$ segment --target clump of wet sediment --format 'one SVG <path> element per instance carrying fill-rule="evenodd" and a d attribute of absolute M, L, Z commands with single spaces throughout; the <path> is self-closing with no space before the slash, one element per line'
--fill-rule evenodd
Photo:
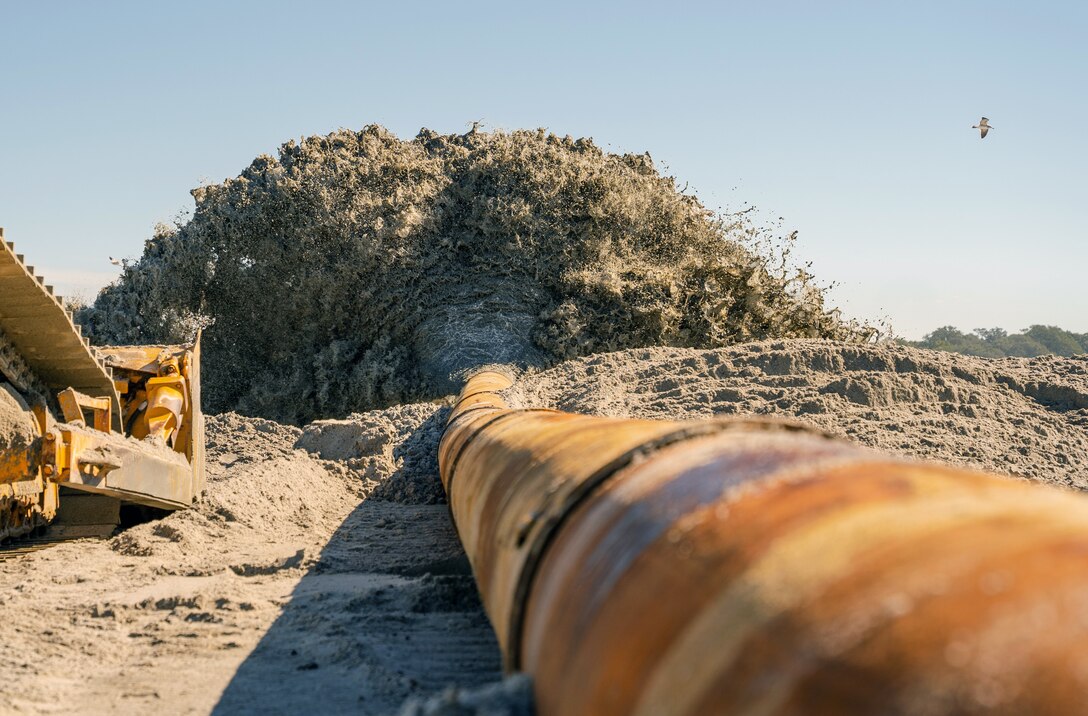
<path fill-rule="evenodd" d="M 31 445 L 36 435 L 36 430 L 31 416 L 30 409 L 20 394 L 6 382 L 0 380 L 0 456 L 7 455 L 15 455 L 26 451 Z"/>
<path fill-rule="evenodd" d="M 406 141 L 375 125 L 284 143 L 276 156 L 260 156 L 236 178 L 194 190 L 196 208 L 188 222 L 158 229 L 139 258 L 79 316 L 96 342 L 135 343 L 184 341 L 204 324 L 204 402 L 208 412 L 230 410 L 295 423 L 452 393 L 451 373 L 482 362 L 538 367 L 594 353 L 644 346 L 711 348 L 748 340 L 783 337 L 854 339 L 863 335 L 826 308 L 822 292 L 805 272 L 784 270 L 774 252 L 758 248 L 768 235 L 744 216 L 716 216 L 657 170 L 648 155 L 608 153 L 589 140 L 555 136 L 543 130 L 442 135 L 426 130 Z"/>

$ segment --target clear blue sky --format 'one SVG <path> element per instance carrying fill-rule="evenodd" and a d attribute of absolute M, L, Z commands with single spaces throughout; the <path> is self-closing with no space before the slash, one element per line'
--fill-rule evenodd
<path fill-rule="evenodd" d="M 1018 329 L 1040 322 L 1088 332 L 1088 135 L 1072 124 L 1088 117 L 1088 5 L 1073 2 L 715 3 L 318 2 L 52 3 L 1 0 L 0 122 L 6 142 L 0 171 L 0 227 L 60 290 L 91 293 L 116 275 L 107 256 L 137 257 L 153 225 L 192 207 L 190 188 L 238 174 L 258 153 L 273 153 L 285 139 L 377 122 L 408 138 L 424 126 L 443 132 L 463 131 L 474 118 L 493 128 L 546 127 L 557 133 L 591 137 L 614 151 L 648 151 L 711 207 L 735 210 L 750 202 L 800 236 L 796 254 L 812 261 L 819 279 L 840 284 L 833 295 L 848 314 L 863 318 L 889 317 L 898 332 L 912 338 L 940 325 Z M 985 141 L 969 128 L 983 114 L 996 126 Z"/>

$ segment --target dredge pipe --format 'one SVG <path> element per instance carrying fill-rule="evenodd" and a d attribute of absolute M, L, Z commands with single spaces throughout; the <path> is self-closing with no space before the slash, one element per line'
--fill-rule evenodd
<path fill-rule="evenodd" d="M 469 379 L 449 419 L 438 454 L 443 485 L 508 670 L 527 671 L 533 678 L 537 709 L 542 716 L 581 714 L 1067 714 L 1084 712 L 1088 687 L 1088 502 L 1081 496 L 993 475 L 884 455 L 797 425 L 752 420 L 658 421 L 611 418 L 509 408 L 500 393 L 512 383 L 498 372 L 481 372 Z"/>

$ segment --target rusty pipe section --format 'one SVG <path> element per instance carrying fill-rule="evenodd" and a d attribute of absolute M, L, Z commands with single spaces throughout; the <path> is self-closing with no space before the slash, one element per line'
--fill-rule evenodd
<path fill-rule="evenodd" d="M 487 371 L 470 379 L 452 413 L 440 447 L 440 471 L 453 514 L 508 667 L 532 674 L 539 713 L 551 714 L 1065 714 L 1082 712 L 1088 691 L 1088 501 L 1080 496 L 987 474 L 886 456 L 795 425 L 750 421 L 673 422 L 604 418 L 549 411 L 509 409 L 501 395 L 511 380 Z"/>

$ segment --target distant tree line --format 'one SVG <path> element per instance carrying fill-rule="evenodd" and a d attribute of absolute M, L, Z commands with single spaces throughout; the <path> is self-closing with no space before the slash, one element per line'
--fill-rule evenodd
<path fill-rule="evenodd" d="M 909 345 L 922 348 L 947 351 L 976 356 L 996 358 L 1007 357 L 1033 357 L 1043 355 L 1069 356 L 1088 353 L 1088 333 L 1076 334 L 1054 326 L 1034 325 L 1022 332 L 1010 334 L 1001 328 L 977 329 L 965 334 L 952 326 L 941 327 L 928 334 L 920 342 L 904 341 Z"/>

